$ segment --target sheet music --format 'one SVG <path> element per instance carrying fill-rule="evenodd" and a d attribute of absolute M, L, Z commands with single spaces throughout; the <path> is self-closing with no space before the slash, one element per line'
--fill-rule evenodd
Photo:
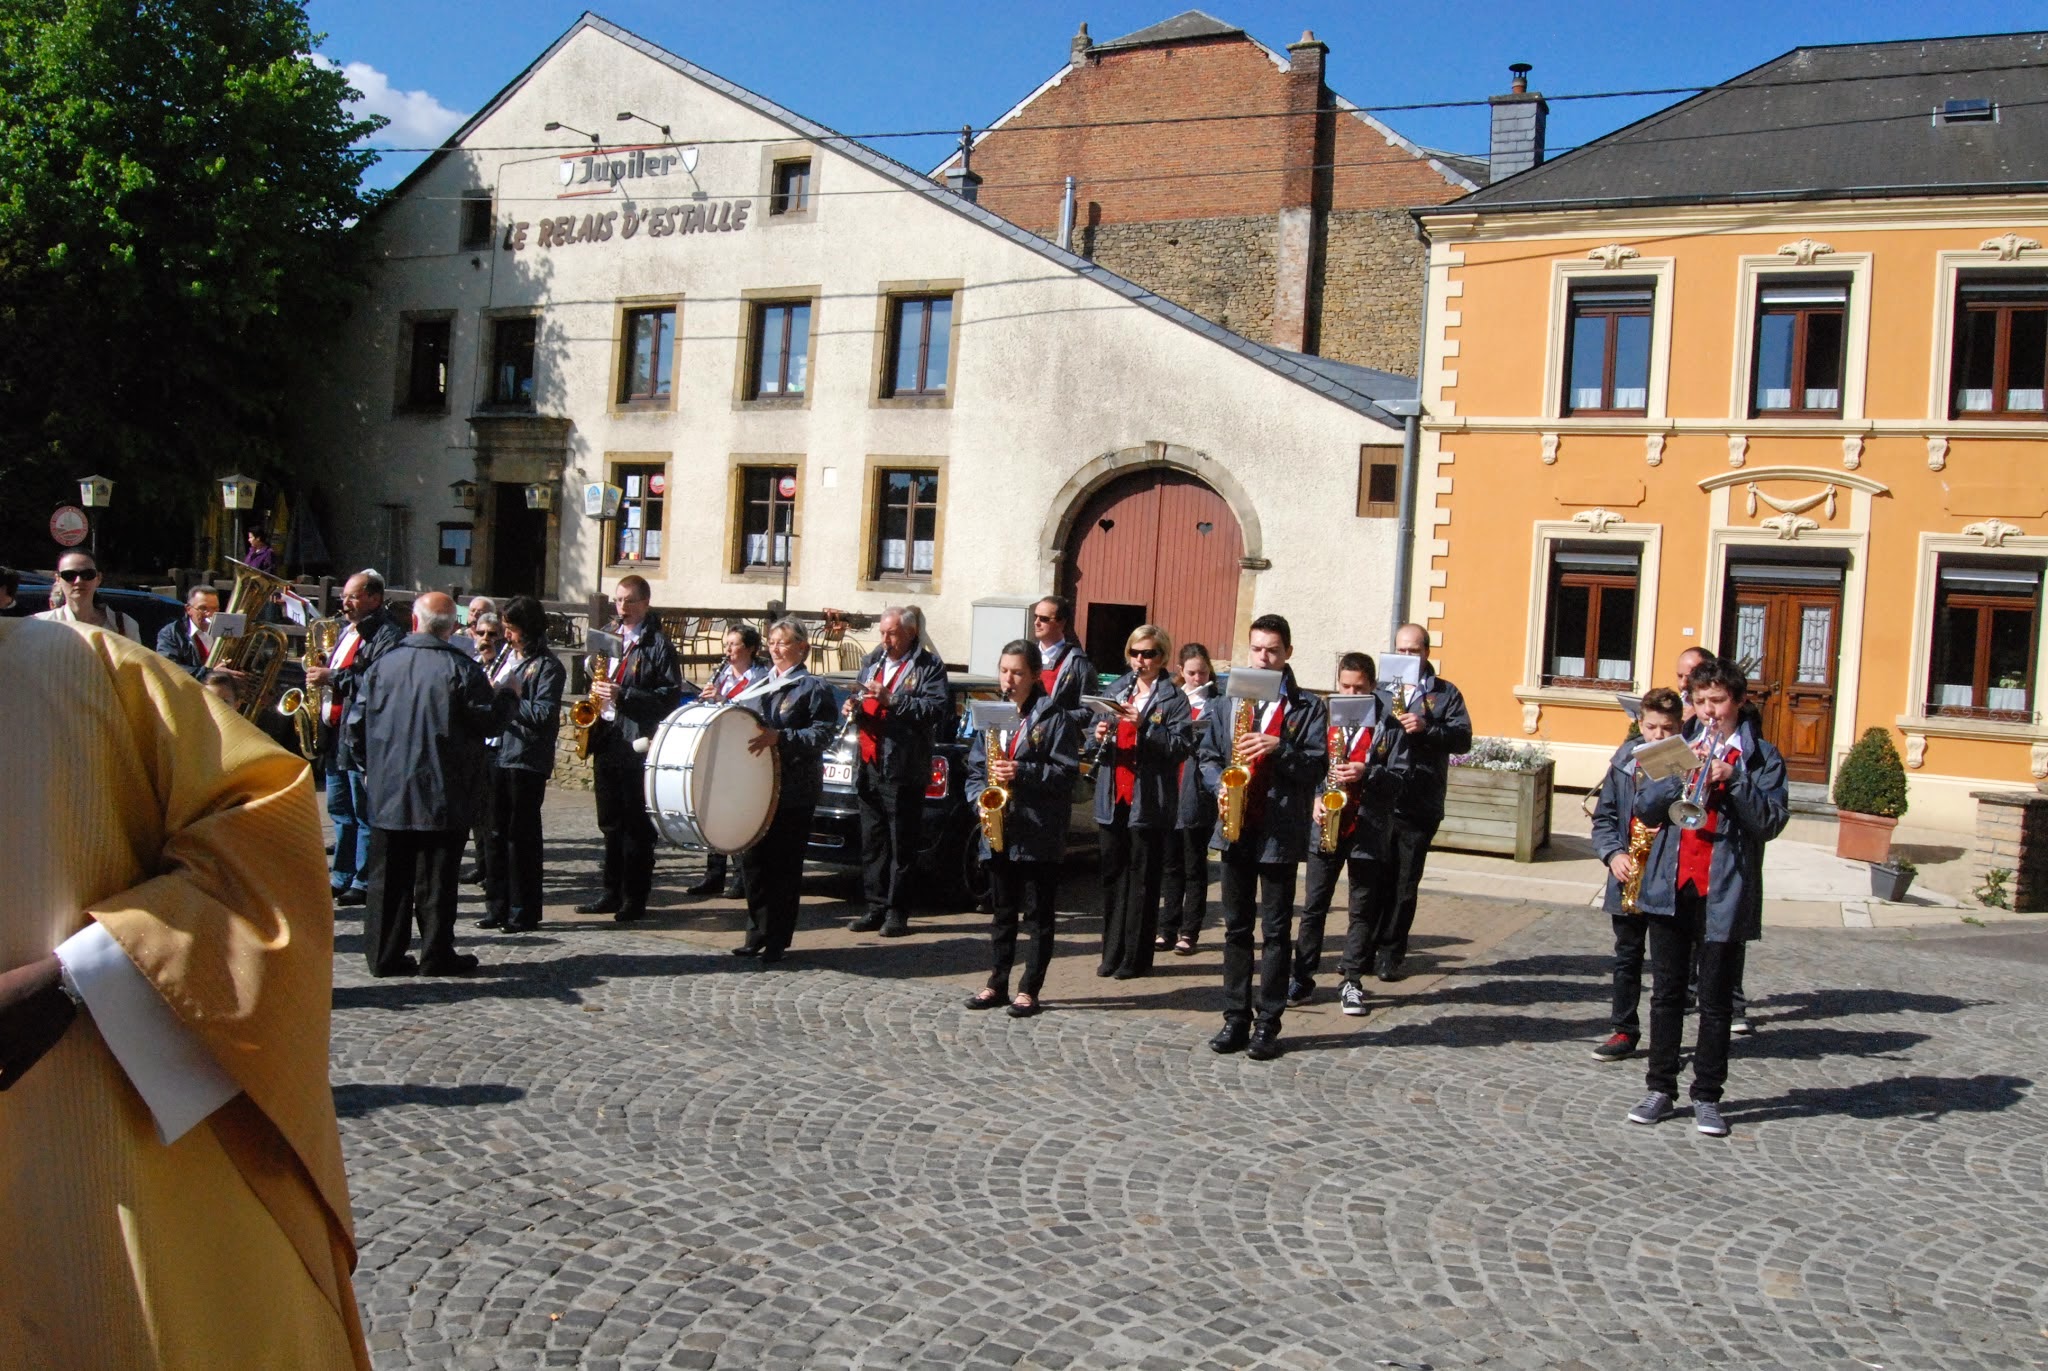
<path fill-rule="evenodd" d="M 1675 736 L 1654 742 L 1646 742 L 1638 746 L 1633 754 L 1635 762 L 1650 780 L 1663 780 L 1687 775 L 1699 765 L 1699 760 L 1689 744 Z"/>
<path fill-rule="evenodd" d="M 1372 695 L 1359 696 L 1331 695 L 1326 700 L 1330 723 L 1343 728 L 1352 729 L 1374 726 L 1377 722 L 1379 701 Z"/>
<path fill-rule="evenodd" d="M 1252 700 L 1261 703 L 1269 703 L 1280 698 L 1284 680 L 1284 672 L 1244 667 L 1232 669 L 1229 674 L 1226 694 L 1227 698 Z"/>
<path fill-rule="evenodd" d="M 1114 718 L 1116 714 L 1116 706 L 1119 702 L 1110 697 L 1095 695 L 1083 695 L 1080 701 L 1093 715 L 1103 718 Z"/>
<path fill-rule="evenodd" d="M 625 641 L 622 636 L 600 630 L 592 629 L 585 632 L 585 654 L 596 654 L 611 660 L 617 660 L 625 655 Z"/>
<path fill-rule="evenodd" d="M 1000 734 L 1015 730 L 1019 725 L 1021 716 L 1017 706 L 1013 702 L 998 700 L 975 700 L 970 702 L 970 724 L 973 732 L 985 734 L 992 730 Z"/>
<path fill-rule="evenodd" d="M 1405 685 L 1412 689 L 1420 684 L 1423 671 L 1423 659 L 1418 655 L 1391 652 L 1378 655 L 1376 659 L 1377 675 L 1380 686 Z"/>

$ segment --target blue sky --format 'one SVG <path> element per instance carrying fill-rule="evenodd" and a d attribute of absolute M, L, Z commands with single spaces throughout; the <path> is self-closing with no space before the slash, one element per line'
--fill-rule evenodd
<path fill-rule="evenodd" d="M 1923 0 L 1724 0 L 1714 3 L 1552 5 L 1514 2 L 1371 4 L 1361 0 L 1211 0 L 1208 12 L 1279 48 L 1311 29 L 1330 46 L 1327 82 L 1361 105 L 1480 99 L 1505 89 L 1509 62 L 1534 63 L 1533 86 L 1549 95 L 1712 84 L 1799 45 L 2048 28 L 2048 3 L 1987 0 L 1946 17 Z M 716 5 L 648 0 L 607 0 L 596 12 L 660 45 L 840 131 L 857 134 L 987 124 L 1056 70 L 1080 21 L 1101 41 L 1179 13 L 1175 0 L 1076 0 L 1072 3 L 792 0 Z M 569 27 L 586 7 L 575 0 L 309 0 L 313 28 L 328 35 L 321 53 L 348 68 L 368 107 L 395 119 L 374 146 L 435 145 Z M 1601 135 L 1676 98 L 1564 101 L 1551 109 L 1550 141 L 1553 151 Z M 1381 116 L 1398 131 L 1429 146 L 1483 154 L 1487 138 L 1484 108 L 1390 112 Z M 917 167 L 932 167 L 946 155 L 950 138 L 878 139 L 879 148 Z M 419 157 L 393 153 L 371 175 L 374 186 L 395 182 Z"/>

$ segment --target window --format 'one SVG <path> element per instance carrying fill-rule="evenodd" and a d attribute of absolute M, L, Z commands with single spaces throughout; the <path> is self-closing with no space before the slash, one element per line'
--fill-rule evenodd
<path fill-rule="evenodd" d="M 811 163 L 809 158 L 776 162 L 772 169 L 769 215 L 776 216 L 802 213 L 810 209 L 810 181 Z"/>
<path fill-rule="evenodd" d="M 496 320 L 492 336 L 492 380 L 490 390 L 490 404 L 497 407 L 532 410 L 534 406 L 535 360 L 538 319 L 531 317 Z"/>
<path fill-rule="evenodd" d="M 403 585 L 411 581 L 409 550 L 411 508 L 402 504 L 386 504 L 379 506 L 383 516 L 379 551 L 381 555 L 378 564 L 388 585 Z"/>
<path fill-rule="evenodd" d="M 939 473 L 928 470 L 885 470 L 878 473 L 876 543 L 873 552 L 874 578 L 923 578 L 935 571 L 935 543 Z"/>
<path fill-rule="evenodd" d="M 461 225 L 460 248 L 465 251 L 490 248 L 493 229 L 493 204 L 488 194 L 471 194 L 464 197 L 461 203 Z"/>
<path fill-rule="evenodd" d="M 635 465 L 615 467 L 614 482 L 622 491 L 613 556 L 614 564 L 657 562 L 661 559 L 666 485 L 665 470 L 662 465 Z"/>
<path fill-rule="evenodd" d="M 2007 276 L 1960 280 L 1952 371 L 1953 387 L 1951 418 L 1994 417 L 2041 418 L 2048 414 L 2048 278 Z"/>
<path fill-rule="evenodd" d="M 1973 560 L 1966 557 L 1941 557 L 1938 568 L 1931 661 L 1926 710 L 1927 715 L 2032 722 L 2033 681 L 2043 563 L 2032 559 Z"/>
<path fill-rule="evenodd" d="M 754 339 L 747 399 L 802 396 L 806 387 L 811 306 L 807 301 L 756 304 L 754 311 Z"/>
<path fill-rule="evenodd" d="M 1840 416 L 1842 409 L 1847 284 L 1838 282 L 1768 283 L 1759 288 L 1751 414 L 1757 416 L 1782 414 Z"/>
<path fill-rule="evenodd" d="M 417 320 L 411 323 L 405 399 L 405 407 L 426 410 L 445 409 L 448 387 L 448 370 L 450 355 L 451 321 L 443 320 Z"/>
<path fill-rule="evenodd" d="M 1648 284 L 1572 288 L 1570 293 L 1567 337 L 1565 414 L 1635 416 L 1647 414 L 1654 289 Z"/>
<path fill-rule="evenodd" d="M 737 559 L 739 571 L 790 566 L 797 481 L 796 469 L 788 467 L 742 467 L 741 525 Z"/>
<path fill-rule="evenodd" d="M 1640 552 L 1620 552 L 1605 544 L 1596 550 L 1565 542 L 1553 554 L 1547 600 L 1542 685 L 1605 690 L 1631 690 L 1635 683 L 1634 656 L 1640 573 Z"/>
<path fill-rule="evenodd" d="M 1387 450 L 1368 447 L 1361 449 L 1361 484 L 1358 516 L 1369 518 L 1394 517 L 1398 511 L 1398 455 Z"/>
<path fill-rule="evenodd" d="M 952 296 L 901 298 L 890 302 L 888 340 L 891 365 L 886 381 L 885 396 L 898 397 L 944 394 L 947 387 Z"/>
<path fill-rule="evenodd" d="M 438 564 L 443 566 L 466 567 L 472 565 L 473 525 L 469 523 L 444 523 L 439 524 L 439 549 Z"/>
<path fill-rule="evenodd" d="M 665 405 L 671 394 L 676 312 L 672 305 L 658 308 L 630 310 L 624 316 L 624 353 L 618 398 L 622 405 Z"/>

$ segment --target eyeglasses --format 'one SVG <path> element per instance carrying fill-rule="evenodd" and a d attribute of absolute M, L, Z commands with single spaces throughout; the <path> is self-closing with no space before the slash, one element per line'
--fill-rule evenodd
<path fill-rule="evenodd" d="M 1162 649 L 1155 648 L 1133 648 L 1128 651 L 1127 655 L 1132 658 L 1149 660 L 1159 658 L 1164 655 Z"/>
<path fill-rule="evenodd" d="M 60 578 L 67 583 L 75 583 L 82 580 L 87 581 L 97 580 L 101 573 L 96 569 L 81 569 L 75 568 L 62 570 L 57 573 Z"/>
<path fill-rule="evenodd" d="M 1055 615 L 1051 615 L 1039 614 L 1034 612 L 1031 616 L 1034 622 L 1043 623 L 1057 622 L 1059 618 Z"/>

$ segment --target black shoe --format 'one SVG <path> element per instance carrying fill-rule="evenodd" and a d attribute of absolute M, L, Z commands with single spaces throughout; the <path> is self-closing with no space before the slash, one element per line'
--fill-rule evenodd
<path fill-rule="evenodd" d="M 1245 1025 L 1227 1023 L 1209 1042 L 1210 1049 L 1217 1054 L 1231 1054 L 1245 1049 L 1250 1040 L 1250 1033 Z"/>
<path fill-rule="evenodd" d="M 614 913 L 620 909 L 620 900 L 616 895 L 604 894 L 594 900 L 574 906 L 574 912 L 581 914 L 595 914 Z"/>
<path fill-rule="evenodd" d="M 1247 1049 L 1248 1059 L 1259 1061 L 1273 1060 L 1281 1056 L 1283 1051 L 1280 1041 L 1280 1031 L 1277 1025 L 1261 1024 L 1252 1030 Z"/>
<path fill-rule="evenodd" d="M 446 962 L 420 968 L 419 974 L 428 977 L 459 977 L 473 975 L 480 968 L 480 960 L 476 955 L 458 953 L 451 956 Z"/>
<path fill-rule="evenodd" d="M 785 958 L 786 952 L 782 950 L 763 948 L 759 954 L 758 962 L 763 965 L 771 965 L 781 963 Z"/>
<path fill-rule="evenodd" d="M 1120 980 L 1127 980 L 1139 978 L 1143 973 L 1130 969 L 1119 969 L 1113 973 L 1113 979 Z"/>
<path fill-rule="evenodd" d="M 463 884 L 474 885 L 482 885 L 484 881 L 484 873 L 481 868 L 472 866 L 462 875 L 461 880 Z"/>
<path fill-rule="evenodd" d="M 871 912 L 855 920 L 848 925 L 848 930 L 857 933 L 872 933 L 881 929 L 885 921 L 885 915 Z"/>
<path fill-rule="evenodd" d="M 685 893 L 698 896 L 716 895 L 722 893 L 724 886 L 723 880 L 704 879 L 686 888 Z"/>
<path fill-rule="evenodd" d="M 618 923 L 626 923 L 635 922 L 645 918 L 647 912 L 644 906 L 620 907 L 613 915 L 614 921 Z"/>
<path fill-rule="evenodd" d="M 1290 1007 L 1299 1007 L 1309 1004 L 1314 996 L 1314 985 L 1312 981 L 1302 980 L 1295 980 L 1290 982 L 1286 997 L 1286 1004 Z"/>
<path fill-rule="evenodd" d="M 478 927 L 482 929 L 495 930 L 505 929 L 508 925 L 505 920 L 496 916 L 491 916 L 478 921 Z"/>
<path fill-rule="evenodd" d="M 884 921 L 879 930 L 879 936 L 886 938 L 895 938 L 907 936 L 911 930 L 906 918 L 899 916 L 890 916 Z"/>
<path fill-rule="evenodd" d="M 339 892 L 334 898 L 334 903 L 337 907 L 366 906 L 367 896 L 366 890 L 352 887 Z"/>
<path fill-rule="evenodd" d="M 734 957 L 749 958 L 759 957 L 763 955 L 763 949 L 759 946 L 748 944 L 743 944 L 729 949 L 729 955 Z"/>
<path fill-rule="evenodd" d="M 536 918 L 531 920 L 521 921 L 509 921 L 504 925 L 505 931 L 522 933 L 534 931 L 540 926 L 541 920 Z"/>
<path fill-rule="evenodd" d="M 380 979 L 398 976 L 409 976 L 418 974 L 419 969 L 416 961 L 412 956 L 408 955 L 401 958 L 393 968 L 373 968 L 372 974 Z"/>
<path fill-rule="evenodd" d="M 1382 982 L 1396 982 L 1405 978 L 1405 974 L 1401 969 L 1400 960 L 1392 950 L 1382 950 L 1376 958 L 1375 975 Z"/>
<path fill-rule="evenodd" d="M 963 1001 L 964 1008 L 973 1011 L 981 1011 L 992 1010 L 1007 1004 L 1009 998 L 1007 992 L 999 992 L 991 988 L 985 987 Z"/>

